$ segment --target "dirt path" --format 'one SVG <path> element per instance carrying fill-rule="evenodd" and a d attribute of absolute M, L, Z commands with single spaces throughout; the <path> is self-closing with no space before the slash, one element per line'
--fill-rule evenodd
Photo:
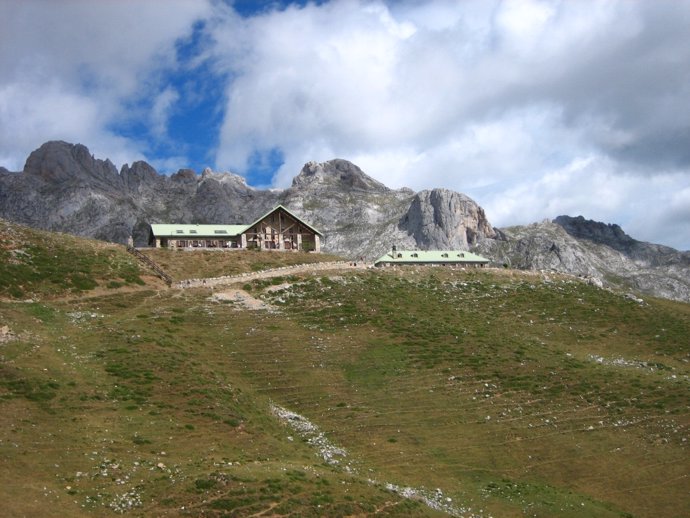
<path fill-rule="evenodd" d="M 199 279 L 190 279 L 176 282 L 171 286 L 174 288 L 179 288 L 214 287 L 224 285 L 228 285 L 256 280 L 273 278 L 273 277 L 313 272 L 351 270 L 369 268 L 371 264 L 359 263 L 352 263 L 344 261 L 337 262 L 327 262 L 297 265 L 235 275 L 211 278 Z"/>

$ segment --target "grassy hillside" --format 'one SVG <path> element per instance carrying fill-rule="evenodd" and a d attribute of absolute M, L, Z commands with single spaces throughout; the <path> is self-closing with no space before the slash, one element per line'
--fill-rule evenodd
<path fill-rule="evenodd" d="M 689 508 L 690 305 L 650 299 L 643 304 L 565 277 L 545 277 L 508 272 L 410 268 L 391 271 L 352 271 L 327 277 L 303 275 L 242 286 L 271 307 L 252 311 L 239 301 L 224 300 L 219 291 L 140 289 L 126 292 L 104 290 L 37 302 L 0 302 L 0 505 L 4 516 L 392 516 L 681 517 Z"/>
<path fill-rule="evenodd" d="M 129 285 L 143 285 L 142 275 L 136 260 L 126 253 L 123 247 L 93 240 L 88 240 L 65 234 L 58 234 L 36 230 L 0 220 L 0 297 L 23 298 L 51 296 L 93 290 L 99 287 L 113 289 Z"/>
<path fill-rule="evenodd" d="M 142 249 L 143 252 L 158 264 L 176 281 L 194 278 L 206 278 L 232 275 L 288 266 L 328 261 L 337 261 L 343 258 L 328 254 L 316 254 L 303 252 L 291 253 L 285 253 L 265 251 L 239 250 L 224 251 L 220 250 L 205 251 L 201 250 L 186 251 L 163 249 Z"/>

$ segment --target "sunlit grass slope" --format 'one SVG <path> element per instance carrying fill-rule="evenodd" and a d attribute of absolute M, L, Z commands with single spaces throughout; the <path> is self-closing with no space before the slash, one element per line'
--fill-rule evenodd
<path fill-rule="evenodd" d="M 247 310 L 237 302 L 217 302 L 218 291 L 146 289 L 130 291 L 105 290 L 31 302 L 0 301 L 0 515 L 11 516 L 443 516 L 418 499 L 426 494 L 457 516 L 508 517 L 681 517 L 690 508 L 688 439 L 690 305 L 650 299 L 644 304 L 572 279 L 496 271 L 457 271 L 413 268 L 390 271 L 353 271 L 331 276 L 300 276 L 248 284 L 251 294 L 270 303 L 275 310 Z M 305 435 L 274 415 L 275 404 L 305 417 L 317 428 Z M 325 440 L 342 450 L 337 464 L 324 457 L 319 445 Z"/>
<path fill-rule="evenodd" d="M 0 495 L 4 516 L 55 516 L 102 515 L 117 512 L 152 515 L 212 515 L 247 516 L 269 508 L 276 515 L 316 516 L 372 513 L 379 509 L 382 515 L 416 513 L 420 507 L 327 465 L 303 441 L 272 416 L 262 381 L 252 382 L 235 345 L 255 340 L 252 329 L 257 325 L 257 315 L 237 314 L 230 306 L 210 303 L 204 294 L 160 295 L 146 291 L 50 304 L 0 304 L 3 321 L 10 323 L 13 339 L 3 342 L 0 380 Z"/>
<path fill-rule="evenodd" d="M 92 290 L 99 287 L 113 289 L 128 285 L 144 285 L 137 261 L 127 253 L 123 247 L 94 240 L 79 238 L 65 234 L 59 234 L 32 229 L 0 220 L 0 297 L 23 298 L 51 296 Z"/>
<path fill-rule="evenodd" d="M 305 343 L 276 342 L 271 356 L 280 362 L 266 362 L 267 347 L 240 350 L 250 375 L 262 380 L 270 396 L 319 422 L 337 443 L 348 445 L 354 456 L 395 483 L 440 487 L 454 498 L 498 516 L 683 516 L 690 507 L 688 439 L 690 332 L 690 306 L 657 300 L 643 304 L 571 279 L 478 272 L 459 273 L 432 269 L 356 275 L 337 279 L 313 280 L 270 295 L 270 299 L 309 334 Z"/>

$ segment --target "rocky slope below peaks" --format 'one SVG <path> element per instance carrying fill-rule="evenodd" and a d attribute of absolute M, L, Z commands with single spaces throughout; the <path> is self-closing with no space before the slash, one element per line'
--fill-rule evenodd
<path fill-rule="evenodd" d="M 680 252 L 669 247 L 637 241 L 623 232 L 619 226 L 588 220 L 582 217 L 559 216 L 556 220 L 500 229 L 495 239 L 481 239 L 474 250 L 492 258 L 496 263 L 522 269 L 555 271 L 586 277 L 597 285 L 629 288 L 645 294 L 682 301 L 690 301 L 690 252 Z"/>

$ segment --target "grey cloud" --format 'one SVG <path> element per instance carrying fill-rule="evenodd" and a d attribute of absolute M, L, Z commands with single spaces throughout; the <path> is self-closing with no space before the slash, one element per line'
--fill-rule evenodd
<path fill-rule="evenodd" d="M 631 2 L 639 10 L 630 12 L 630 5 L 623 5 L 621 19 L 611 22 L 631 25 L 628 33 L 615 34 L 602 33 L 594 40 L 572 48 L 571 55 L 564 56 L 566 67 L 553 75 L 547 70 L 537 76 L 547 79 L 543 85 L 535 84 L 533 95 L 542 99 L 550 99 L 563 107 L 564 122 L 588 130 L 587 123 L 593 116 L 608 123 L 611 132 L 626 137 L 612 140 L 595 131 L 589 134 L 591 144 L 636 171 L 655 173 L 671 168 L 681 169 L 690 166 L 690 138 L 690 103 L 686 102 L 690 92 L 690 4 L 686 2 L 662 2 Z M 521 92 L 526 97 L 530 92 Z"/>
<path fill-rule="evenodd" d="M 550 29 L 533 49 L 514 48 L 514 43 L 502 37 L 502 28 L 493 22 L 479 31 L 481 42 L 473 46 L 465 40 L 474 37 L 473 29 L 460 23 L 450 29 L 417 35 L 405 44 L 410 53 L 407 65 L 412 71 L 409 75 L 415 84 L 414 72 L 423 72 L 439 53 L 446 56 L 446 67 L 457 71 L 451 81 L 455 88 L 427 88 L 431 104 L 445 101 L 445 106 L 433 111 L 440 115 L 429 129 L 428 142 L 470 121 L 500 119 L 509 111 L 546 103 L 560 107 L 563 125 L 581 134 L 583 146 L 596 149 L 622 162 L 626 169 L 653 173 L 672 168 L 685 168 L 689 165 L 687 136 L 690 126 L 690 51 L 690 4 L 686 2 L 663 2 L 608 2 L 612 9 L 608 16 L 593 17 L 590 28 L 574 30 L 570 27 L 572 19 L 585 18 L 591 4 L 586 2 L 553 2 L 556 12 Z M 472 52 L 457 51 L 464 48 L 473 48 Z"/>

